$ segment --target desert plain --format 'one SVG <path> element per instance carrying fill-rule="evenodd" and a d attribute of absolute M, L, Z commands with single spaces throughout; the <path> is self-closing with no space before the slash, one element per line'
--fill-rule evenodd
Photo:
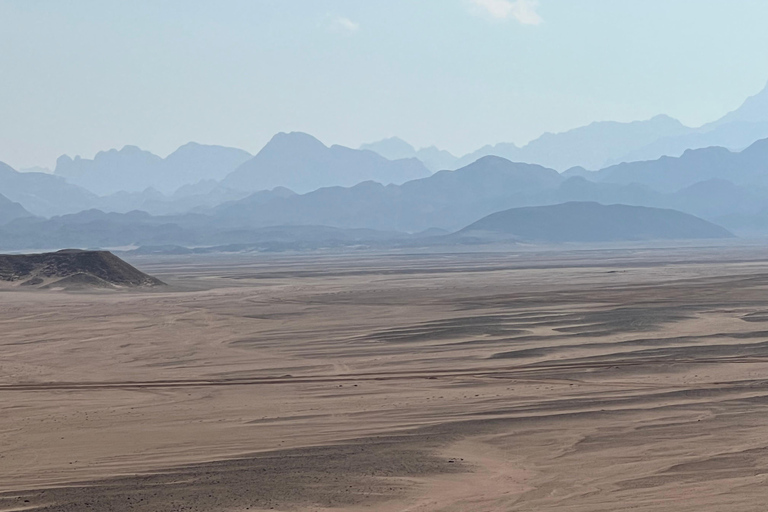
<path fill-rule="evenodd" d="M 370 252 L 132 257 L 129 262 L 169 284 L 153 290 L 64 292 L 5 288 L 0 293 L 0 511 L 359 511 L 753 511 L 765 511 L 768 479 L 768 256 L 761 246 L 515 250 L 453 252 Z"/>

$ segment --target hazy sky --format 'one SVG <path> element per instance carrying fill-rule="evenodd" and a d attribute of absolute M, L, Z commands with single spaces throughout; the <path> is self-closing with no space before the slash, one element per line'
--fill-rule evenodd
<path fill-rule="evenodd" d="M 326 142 L 353 146 L 396 134 L 417 145 L 437 145 L 460 155 L 484 144 L 505 141 L 523 143 L 547 131 L 561 131 L 597 120 L 635 120 L 665 112 L 692 126 L 716 119 L 762 88 L 768 80 L 768 0 L 343 0 L 0 0 L 0 160 L 13 166 L 52 165 L 59 154 L 93 156 L 97 150 L 134 144 L 163 156 L 187 141 L 237 146 L 255 152 L 277 131 L 306 131 Z"/>

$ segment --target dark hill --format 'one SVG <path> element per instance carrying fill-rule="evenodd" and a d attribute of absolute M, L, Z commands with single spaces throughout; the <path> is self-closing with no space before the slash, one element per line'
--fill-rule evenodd
<path fill-rule="evenodd" d="M 0 255 L 0 281 L 29 286 L 76 288 L 91 287 L 147 287 L 163 285 L 161 281 L 144 273 L 107 251 L 62 250 L 57 252 L 20 255 Z"/>
<path fill-rule="evenodd" d="M 632 241 L 662 239 L 692 239 L 725 238 L 734 236 L 725 229 L 697 217 L 674 210 L 622 205 L 603 205 L 592 202 L 572 202 L 549 206 L 516 208 L 491 214 L 461 230 L 452 236 L 462 238 L 475 237 L 479 239 L 510 239 L 537 242 L 589 242 Z"/>

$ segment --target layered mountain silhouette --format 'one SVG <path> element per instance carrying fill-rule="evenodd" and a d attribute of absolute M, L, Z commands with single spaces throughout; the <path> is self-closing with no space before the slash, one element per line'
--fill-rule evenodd
<path fill-rule="evenodd" d="M 454 171 L 442 170 L 432 174 L 420 160 L 432 155 L 443 163 L 455 160 L 452 155 L 433 148 L 418 150 L 396 137 L 356 149 L 326 145 L 304 133 L 278 133 L 255 157 L 236 149 L 188 143 L 164 159 L 133 146 L 99 153 L 93 160 L 60 158 L 55 173 L 19 172 L 0 162 L 0 247 L 11 249 L 172 244 L 198 246 L 246 243 L 299 244 L 297 237 L 306 236 L 312 243 L 338 236 L 341 243 L 364 240 L 379 242 L 394 236 L 411 241 L 421 233 L 453 232 L 491 214 L 509 209 L 586 202 L 679 210 L 722 225 L 737 232 L 768 232 L 768 139 L 758 141 L 741 150 L 717 146 L 687 150 L 678 156 L 610 165 L 596 171 L 574 166 L 561 174 L 549 166 L 516 162 L 494 155 L 484 156 Z M 763 92 L 746 101 L 743 106 L 719 121 L 693 131 L 664 116 L 637 123 L 597 123 L 561 134 L 545 135 L 522 148 L 501 144 L 482 151 L 507 152 L 514 158 L 541 157 L 556 166 L 572 158 L 596 162 L 664 133 L 645 149 L 668 143 L 731 137 L 730 142 L 751 137 L 758 125 L 768 121 L 768 93 Z"/>
<path fill-rule="evenodd" d="M 648 120 L 625 123 L 615 122 L 598 122 L 559 133 L 547 133 L 521 147 L 511 143 L 502 143 L 486 146 L 459 158 L 450 158 L 450 153 L 442 152 L 440 158 L 417 151 L 407 143 L 396 137 L 361 146 L 390 158 L 394 155 L 421 158 L 429 168 L 431 161 L 439 160 L 439 169 L 454 169 L 462 167 L 484 156 L 493 155 L 519 162 L 533 163 L 563 171 L 573 167 L 595 170 L 620 163 L 644 160 L 654 160 L 664 156 L 681 156 L 686 150 L 717 146 L 739 151 L 762 138 L 768 138 L 768 86 L 761 92 L 749 98 L 736 110 L 711 123 L 695 128 L 685 126 L 675 119 L 661 115 Z M 441 150 L 431 148 L 433 154 Z"/>
<path fill-rule="evenodd" d="M 734 152 L 720 147 L 689 151 L 679 158 L 665 157 L 656 161 L 622 164 L 594 172 L 576 168 L 562 174 L 538 165 L 515 163 L 499 157 L 485 157 L 456 171 L 441 171 L 431 176 L 397 185 L 385 185 L 369 181 L 349 187 L 325 187 L 301 195 L 281 187 L 251 194 L 210 181 L 184 187 L 170 198 L 157 192 L 123 193 L 107 197 L 95 197 L 55 176 L 17 173 L 6 169 L 6 173 L 28 187 L 30 179 L 45 181 L 48 196 L 60 200 L 70 188 L 86 197 L 81 204 L 92 205 L 105 201 L 114 209 L 121 204 L 126 212 L 141 197 L 143 208 L 156 214 L 133 212 L 122 215 L 91 211 L 49 219 L 12 219 L 0 232 L 6 247 L 20 248 L 27 247 L 95 246 L 106 247 L 136 243 L 159 244 L 172 241 L 181 245 L 235 244 L 238 230 L 245 237 L 254 230 L 274 226 L 292 226 L 321 225 L 341 229 L 361 229 L 414 233 L 436 228 L 452 232 L 491 213 L 512 208 L 584 201 L 675 209 L 718 222 L 727 216 L 727 226 L 735 229 L 754 224 L 747 218 L 768 209 L 768 141 L 760 141 L 741 152 Z M 321 155 L 332 150 L 321 145 Z M 34 214 L 41 214 L 27 207 Z"/>
<path fill-rule="evenodd" d="M 239 166 L 253 157 L 250 153 L 240 149 L 211 145 L 204 145 L 191 142 L 182 146 L 165 158 L 164 177 L 169 182 L 157 188 L 161 190 L 174 191 L 185 185 L 194 184 L 204 180 L 220 181 Z"/>
<path fill-rule="evenodd" d="M 416 157 L 391 161 L 371 151 L 352 149 L 336 145 L 328 147 L 315 138 L 305 133 L 278 133 L 255 157 L 242 164 L 222 181 L 222 186 L 238 190 L 256 191 L 284 187 L 302 194 L 322 187 L 337 186 L 350 186 L 369 180 L 385 184 L 398 184 L 430 175 L 429 171 Z"/>
<path fill-rule="evenodd" d="M 603 205 L 592 202 L 570 202 L 551 206 L 516 208 L 494 213 L 475 222 L 453 235 L 457 239 L 483 241 L 498 241 L 507 240 L 531 242 L 593 242 L 638 241 L 670 239 L 712 239 L 734 237 L 726 229 L 694 216 L 673 210 L 623 205 Z"/>
<path fill-rule="evenodd" d="M 512 161 L 537 164 L 561 171 L 578 165 L 588 169 L 599 169 L 609 162 L 613 162 L 630 152 L 637 151 L 662 138 L 688 134 L 690 130 L 678 121 L 667 116 L 658 116 L 649 120 L 626 123 L 614 122 L 598 122 L 561 133 L 547 133 L 521 147 L 511 143 L 488 145 L 461 157 L 457 157 L 433 147 L 417 151 L 408 143 L 396 137 L 361 146 L 361 149 L 370 149 L 388 158 L 397 157 L 415 157 L 425 162 L 428 167 L 436 165 L 434 170 L 453 169 L 465 166 L 484 156 L 498 156 Z"/>
<path fill-rule="evenodd" d="M 566 172 L 565 176 L 580 175 L 594 182 L 621 184 L 637 183 L 662 192 L 672 192 L 699 182 L 715 179 L 727 180 L 735 184 L 763 187 L 768 186 L 768 138 L 756 142 L 739 153 L 721 147 L 687 150 L 681 157 L 663 157 L 657 160 L 623 163 L 594 172 L 587 172 L 582 169 L 573 169 Z"/>
<path fill-rule="evenodd" d="M 201 213 L 188 213 L 181 215 L 152 216 L 144 212 L 106 213 L 96 210 L 45 219 L 20 219 L 0 227 L 0 247 L 8 249 L 29 247 L 43 249 L 67 246 L 102 247 L 174 244 L 192 246 L 258 242 L 262 235 L 256 230 L 273 226 L 313 226 L 320 225 L 343 229 L 371 229 L 379 231 L 419 232 L 431 228 L 454 230 L 495 211 L 517 205 L 531 195 L 543 193 L 556 187 L 564 180 L 556 171 L 529 164 L 516 164 L 497 157 L 487 157 L 459 171 L 443 171 L 424 179 L 410 181 L 402 185 L 385 186 L 374 182 L 365 182 L 352 187 L 328 187 L 299 196 L 286 189 L 257 192 L 245 199 L 224 204 Z"/>
<path fill-rule="evenodd" d="M 5 224 L 17 219 L 32 217 L 32 214 L 25 209 L 21 204 L 12 201 L 0 194 L 0 225 Z"/>
<path fill-rule="evenodd" d="M 315 223 L 348 228 L 366 228 L 415 232 L 430 228 L 454 230 L 493 212 L 516 207 L 549 205 L 568 202 L 593 202 L 675 209 L 716 221 L 725 216 L 757 214 L 768 205 L 768 141 L 760 141 L 741 153 L 715 148 L 690 151 L 680 158 L 665 157 L 657 161 L 624 164 L 595 172 L 575 168 L 563 174 L 537 165 L 514 163 L 499 157 L 485 157 L 459 170 L 439 172 L 429 178 L 408 182 L 400 186 L 384 186 L 374 183 L 365 183 L 349 188 L 325 188 L 306 194 L 280 198 L 262 194 L 219 206 L 210 212 L 217 218 L 260 225 L 300 224 Z"/>
<path fill-rule="evenodd" d="M 80 187 L 66 182 L 63 178 L 46 173 L 28 172 L 22 173 L 15 170 L 6 164 L 0 162 L 0 193 L 13 202 L 19 203 L 27 210 L 35 215 L 47 217 L 78 211 L 93 207 L 97 200 L 97 196 Z"/>
<path fill-rule="evenodd" d="M 688 133 L 676 136 L 664 136 L 647 146 L 629 152 L 619 159 L 609 162 L 611 164 L 644 160 L 653 160 L 665 156 L 680 156 L 687 150 L 718 146 L 736 150 L 740 150 L 760 139 L 768 138 L 768 84 L 761 92 L 749 98 L 737 109 L 717 120 L 698 128 L 691 128 Z"/>
<path fill-rule="evenodd" d="M 717 120 L 702 127 L 705 131 L 728 124 L 737 123 L 768 123 L 768 84 L 764 89 L 758 93 L 746 99 L 740 107 Z"/>
<path fill-rule="evenodd" d="M 456 229 L 486 214 L 515 205 L 517 200 L 556 187 L 563 179 L 557 171 L 530 164 L 519 164 L 497 157 L 486 157 L 460 170 L 439 172 L 427 178 L 407 182 L 401 185 L 386 186 L 373 182 L 366 182 L 350 187 L 327 187 L 303 195 L 265 200 L 263 194 L 219 206 L 211 213 L 218 218 L 250 225 L 284 225 L 318 224 L 348 228 L 365 228 L 414 232 L 434 227 L 445 229 Z"/>
<path fill-rule="evenodd" d="M 457 165 L 465 165 L 484 155 L 497 155 L 514 161 L 535 163 L 561 171 L 574 166 L 580 166 L 590 169 L 599 169 L 606 163 L 647 145 L 662 137 L 684 134 L 689 130 L 678 121 L 667 116 L 658 116 L 649 120 L 626 123 L 612 122 L 596 122 L 586 126 L 555 134 L 547 133 L 522 147 L 509 143 L 487 146 L 460 159 Z"/>
<path fill-rule="evenodd" d="M 426 167 L 433 172 L 441 170 L 452 169 L 456 168 L 456 163 L 459 159 L 447 151 L 439 149 L 433 146 L 417 150 L 411 145 L 405 141 L 397 137 L 392 137 L 368 144 L 363 144 L 359 149 L 373 151 L 390 160 L 395 160 L 409 158 L 416 158 L 423 162 Z"/>
<path fill-rule="evenodd" d="M 65 155 L 58 158 L 54 174 L 66 178 L 68 182 L 78 185 L 98 195 L 107 195 L 119 192 L 138 192 L 151 188 L 168 194 L 185 185 L 208 179 L 217 180 L 221 179 L 251 157 L 249 153 L 239 149 L 190 143 L 179 148 L 164 159 L 158 156 L 134 146 L 126 146 L 120 150 L 114 149 L 97 153 L 93 160 L 85 159 L 78 156 L 73 159 Z"/>
<path fill-rule="evenodd" d="M 444 235 L 445 231 L 434 229 L 412 234 L 389 231 L 308 225 L 257 227 L 234 226 L 221 219 L 203 216 L 156 217 L 141 213 L 111 214 L 93 211 L 46 220 L 36 219 L 21 219 L 0 228 L 0 246 L 6 249 L 25 248 L 44 249 L 68 244 L 103 247 L 137 245 L 140 253 L 168 253 L 177 254 L 209 252 L 306 250 L 341 247 L 425 247 L 504 242 L 547 243 L 578 242 L 582 243 L 673 239 L 727 238 L 734 236 L 721 227 L 691 215 L 672 210 L 622 205 L 603 206 L 597 203 L 567 203 L 547 206 L 515 208 L 492 214 L 453 234 Z M 38 235 L 29 236 L 32 229 Z"/>

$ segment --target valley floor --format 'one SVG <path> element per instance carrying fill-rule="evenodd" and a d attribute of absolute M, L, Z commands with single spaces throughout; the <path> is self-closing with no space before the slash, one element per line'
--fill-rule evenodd
<path fill-rule="evenodd" d="M 134 258 L 130 263 L 172 285 L 168 290 L 146 292 L 0 291 L 0 511 L 359 511 L 691 511 L 764 511 L 768 474 L 768 257 L 761 247 L 744 247 L 412 254 L 384 253 Z"/>

